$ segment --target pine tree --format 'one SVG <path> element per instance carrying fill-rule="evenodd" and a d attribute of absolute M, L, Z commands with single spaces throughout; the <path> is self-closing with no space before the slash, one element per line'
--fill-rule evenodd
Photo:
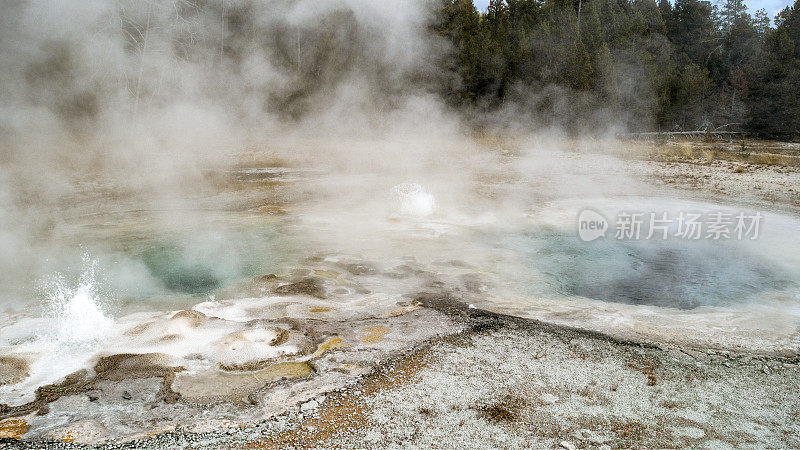
<path fill-rule="evenodd" d="M 743 0 L 725 0 L 720 8 L 721 26 L 723 32 L 728 32 L 734 25 L 737 20 L 747 17 L 749 20 L 749 16 L 747 13 L 747 8 Z"/>
<path fill-rule="evenodd" d="M 765 9 L 762 8 L 756 11 L 754 19 L 754 25 L 757 32 L 762 35 L 767 33 L 770 29 L 771 21 Z"/>
<path fill-rule="evenodd" d="M 586 124 L 596 108 L 614 111 L 620 120 L 634 127 L 656 125 L 663 129 L 694 129 L 738 122 L 747 131 L 764 136 L 800 136 L 800 104 L 796 86 L 800 85 L 800 0 L 777 16 L 773 28 L 764 9 L 750 17 L 742 0 L 726 0 L 717 7 L 704 0 L 640 0 L 492 0 L 485 14 L 479 14 L 470 0 L 442 0 L 442 20 L 434 29 L 452 42 L 453 53 L 446 67 L 458 81 L 450 91 L 455 103 L 478 108 L 497 108 L 511 95 L 540 117 L 555 113 L 554 106 L 565 101 L 577 105 L 566 118 L 562 109 L 558 110 L 560 125 Z"/>

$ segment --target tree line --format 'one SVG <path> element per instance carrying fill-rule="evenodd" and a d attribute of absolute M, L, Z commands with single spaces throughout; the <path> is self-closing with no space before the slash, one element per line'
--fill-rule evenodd
<path fill-rule="evenodd" d="M 572 129 L 591 128 L 612 121 L 630 130 L 659 130 L 666 131 L 712 129 L 743 131 L 756 136 L 785 139 L 800 138 L 800 0 L 771 19 L 763 9 L 751 16 L 742 0 L 723 0 L 719 5 L 702 0 L 600 0 L 492 0 L 484 13 L 478 12 L 471 0 L 442 0 L 433 31 L 451 41 L 453 50 L 443 62 L 445 70 L 453 74 L 442 93 L 451 103 L 481 111 L 498 111 L 518 115 L 527 114 L 540 124 L 557 123 Z"/>

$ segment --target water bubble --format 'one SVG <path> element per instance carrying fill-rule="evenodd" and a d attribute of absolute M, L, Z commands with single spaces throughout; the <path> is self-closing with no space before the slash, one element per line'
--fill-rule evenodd
<path fill-rule="evenodd" d="M 431 215 L 435 210 L 436 205 L 434 196 L 424 191 L 421 185 L 414 183 L 403 183 L 393 187 L 391 190 L 394 210 L 401 215 L 423 217 Z"/>

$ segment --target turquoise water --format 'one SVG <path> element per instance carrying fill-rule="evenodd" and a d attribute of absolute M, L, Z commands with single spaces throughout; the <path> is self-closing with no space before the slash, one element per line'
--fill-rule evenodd
<path fill-rule="evenodd" d="M 702 306 L 723 306 L 743 301 L 765 292 L 784 290 L 797 285 L 797 276 L 777 264 L 751 252 L 739 241 L 720 241 L 646 240 L 620 241 L 612 239 L 602 239 L 591 242 L 582 242 L 576 235 L 556 230 L 532 229 L 519 234 L 503 236 L 502 245 L 522 254 L 524 265 L 532 271 L 518 278 L 521 289 L 541 295 L 559 295 L 584 297 L 603 301 L 639 305 L 650 305 L 688 310 Z"/>
<path fill-rule="evenodd" d="M 140 260 L 160 289 L 165 292 L 192 294 L 206 294 L 237 281 L 278 269 L 287 258 L 287 250 L 283 235 L 274 230 L 266 228 L 207 231 L 185 235 L 176 234 L 157 238 L 138 245 L 132 256 Z"/>
<path fill-rule="evenodd" d="M 47 297 L 55 278 L 64 286 L 77 285 L 90 262 L 97 277 L 95 285 L 106 309 L 116 314 L 140 310 L 168 310 L 188 307 L 226 288 L 258 275 L 269 273 L 280 273 L 296 259 L 297 240 L 287 228 L 278 223 L 256 217 L 232 214 L 221 219 L 168 225 L 136 219 L 103 230 L 94 224 L 83 225 L 58 246 L 52 245 L 39 252 L 22 276 L 5 285 L 4 295 L 12 299 L 5 304 L 16 309 L 34 307 Z"/>

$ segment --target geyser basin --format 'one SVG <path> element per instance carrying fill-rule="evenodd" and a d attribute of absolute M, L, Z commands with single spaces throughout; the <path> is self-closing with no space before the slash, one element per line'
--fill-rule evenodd
<path fill-rule="evenodd" d="M 763 212 L 758 239 L 711 239 L 704 235 L 698 240 L 675 237 L 675 224 L 668 231 L 668 239 L 662 239 L 660 234 L 648 239 L 646 227 L 638 239 L 616 239 L 615 218 L 620 211 L 664 212 L 671 218 L 688 211 L 710 215 L 718 211 L 755 213 L 751 208 L 653 199 L 556 201 L 531 213 L 527 223 L 503 230 L 492 244 L 507 256 L 493 266 L 507 288 L 492 295 L 485 307 L 490 310 L 603 332 L 627 339 L 797 354 L 800 349 L 800 222 L 798 218 Z M 586 207 L 594 208 L 610 221 L 605 236 L 586 243 L 578 235 L 578 215 Z"/>

